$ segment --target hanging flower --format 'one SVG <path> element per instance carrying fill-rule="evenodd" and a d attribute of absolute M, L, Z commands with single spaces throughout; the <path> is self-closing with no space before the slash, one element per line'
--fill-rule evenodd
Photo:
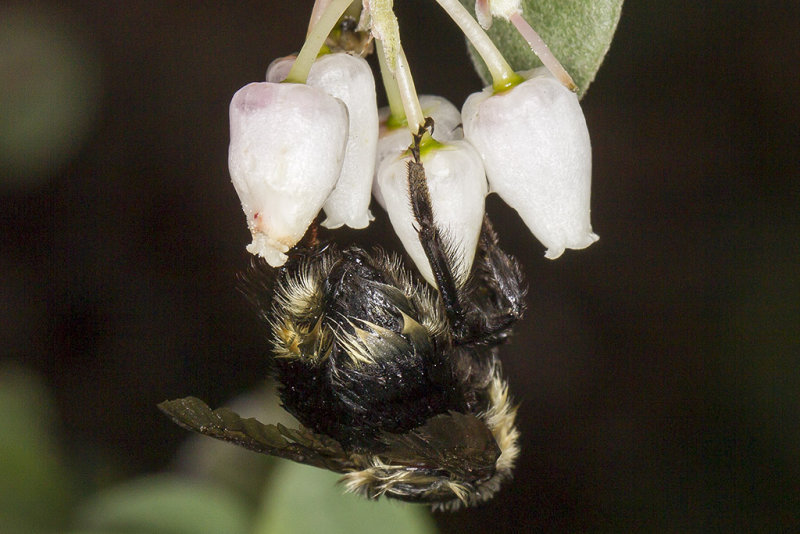
<path fill-rule="evenodd" d="M 546 258 L 557 259 L 566 248 L 582 249 L 597 241 L 598 236 L 592 232 L 590 220 L 591 150 L 587 126 L 576 95 L 567 89 L 544 68 L 520 73 L 527 81 L 496 95 L 491 87 L 470 96 L 465 103 L 462 110 L 465 137 L 477 148 L 482 157 L 491 190 L 498 193 L 508 205 L 516 209 L 533 234 L 547 247 Z"/>
<path fill-rule="evenodd" d="M 411 131 L 405 126 L 390 128 L 388 124 L 390 110 L 387 106 L 379 110 L 380 130 L 378 141 L 372 193 L 378 204 L 385 208 L 383 196 L 377 180 L 378 172 L 380 167 L 384 161 L 391 157 L 398 157 L 408 149 L 412 141 Z M 431 95 L 419 95 L 419 102 L 424 116 L 432 118 L 434 122 L 433 138 L 442 143 L 463 139 L 463 129 L 461 125 L 461 113 L 451 102 L 441 96 Z"/>
<path fill-rule="evenodd" d="M 462 283 L 470 272 L 483 220 L 485 198 L 488 188 L 480 156 L 467 141 L 455 140 L 441 146 L 430 148 L 422 157 L 434 218 L 434 223 L 441 233 L 445 246 L 456 261 L 455 278 Z M 432 271 L 419 239 L 417 231 L 418 225 L 412 212 L 408 182 L 408 163 L 410 156 L 396 155 L 387 159 L 379 169 L 377 182 L 385 202 L 385 207 L 395 231 L 420 272 L 431 285 L 436 286 Z"/>
<path fill-rule="evenodd" d="M 229 168 L 233 184 L 240 198 L 253 239 L 247 250 L 266 259 L 271 266 L 280 266 L 287 260 L 286 252 L 300 240 L 330 194 L 340 174 L 348 132 L 348 113 L 343 103 L 318 89 L 301 84 L 250 83 L 236 92 L 230 104 L 230 125 Z"/>
<path fill-rule="evenodd" d="M 378 115 L 374 77 L 370 66 L 363 58 L 343 53 L 321 55 L 312 65 L 307 80 L 307 85 L 318 88 L 328 94 L 341 100 L 347 108 L 349 119 L 349 134 L 340 176 L 334 190 L 323 206 L 327 219 L 321 223 L 328 228 L 337 228 L 343 225 L 358 229 L 366 227 L 373 218 L 369 210 L 378 135 Z M 295 60 L 292 56 L 273 61 L 267 72 L 267 82 L 280 82 L 286 78 Z"/>

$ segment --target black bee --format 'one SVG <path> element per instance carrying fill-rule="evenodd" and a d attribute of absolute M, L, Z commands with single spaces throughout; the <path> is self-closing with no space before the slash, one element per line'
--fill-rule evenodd
<path fill-rule="evenodd" d="M 245 292 L 272 328 L 273 372 L 284 408 L 304 425 L 297 430 L 242 418 L 227 409 L 212 411 L 201 401 L 192 397 L 160 404 L 160 408 L 183 427 L 260 452 L 342 473 L 346 490 L 374 499 L 382 495 L 407 501 L 432 503 L 433 507 L 452 510 L 490 499 L 510 475 L 519 449 L 515 413 L 497 355 L 497 346 L 506 340 L 523 310 L 524 287 L 517 261 L 502 251 L 489 221 L 486 217 L 471 273 L 462 284 L 453 275 L 454 259 L 446 248 L 435 224 L 419 151 L 421 129 L 410 149 L 415 160 L 409 163 L 409 190 L 420 238 L 438 285 L 436 292 L 405 269 L 400 260 L 379 250 L 369 253 L 356 246 L 317 245 L 296 250 L 271 284 L 268 267 L 257 262 L 245 277 Z"/>

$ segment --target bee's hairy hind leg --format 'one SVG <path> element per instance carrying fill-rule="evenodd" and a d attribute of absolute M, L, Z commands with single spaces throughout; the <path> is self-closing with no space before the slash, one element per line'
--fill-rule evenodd
<path fill-rule="evenodd" d="M 442 300 L 452 327 L 457 330 L 464 325 L 464 313 L 458 297 L 458 290 L 452 266 L 454 260 L 447 253 L 446 246 L 442 239 L 441 233 L 435 225 L 433 211 L 424 168 L 421 160 L 420 149 L 422 138 L 429 130 L 433 132 L 433 121 L 429 116 L 414 136 L 410 149 L 413 160 L 408 162 L 408 182 L 409 192 L 413 213 L 418 225 L 418 233 L 420 242 L 428 260 Z"/>

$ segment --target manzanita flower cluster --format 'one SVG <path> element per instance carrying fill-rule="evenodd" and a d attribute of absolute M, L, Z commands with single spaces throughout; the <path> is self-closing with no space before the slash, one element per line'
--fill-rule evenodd
<path fill-rule="evenodd" d="M 253 239 L 247 250 L 266 259 L 271 266 L 280 266 L 322 210 L 324 227 L 365 228 L 373 218 L 369 208 L 371 194 L 386 211 L 396 232 L 421 274 L 433 284 L 431 269 L 419 240 L 409 200 L 407 165 L 412 137 L 430 116 L 434 130 L 423 138 L 421 153 L 436 224 L 459 262 L 456 277 L 466 277 L 471 267 L 483 220 L 485 197 L 493 191 L 517 211 L 530 230 L 546 248 L 546 258 L 558 258 L 565 249 L 583 249 L 597 240 L 590 223 L 591 148 L 588 131 L 572 80 L 522 16 L 519 0 L 477 0 L 477 20 L 456 0 L 436 0 L 462 30 L 489 67 L 493 84 L 468 97 L 461 110 L 439 96 L 418 96 L 401 43 L 391 0 L 317 0 L 305 44 L 298 55 L 275 60 L 267 70 L 266 81 L 248 84 L 235 94 L 230 105 L 231 139 L 228 161 L 232 180 L 241 201 Z M 495 15 L 513 23 L 545 66 L 527 72 L 514 72 L 480 26 L 487 27 Z M 362 54 L 370 50 L 373 38 L 389 103 L 388 109 L 377 110 L 374 77 Z M 343 20 L 358 21 L 358 28 L 346 30 Z M 347 44 L 344 33 L 363 37 Z"/>

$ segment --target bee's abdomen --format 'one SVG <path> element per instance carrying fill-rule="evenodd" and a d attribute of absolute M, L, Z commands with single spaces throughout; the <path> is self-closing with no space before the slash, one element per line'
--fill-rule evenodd
<path fill-rule="evenodd" d="M 282 400 L 287 410 L 312 430 L 331 436 L 350 448 L 376 448 L 383 432 L 402 433 L 424 424 L 430 417 L 453 410 L 462 411 L 466 409 L 463 389 L 458 382 L 449 356 L 452 350 L 447 340 L 422 326 L 424 322 L 410 295 L 413 288 L 397 286 L 374 264 L 374 260 L 361 249 L 351 248 L 341 252 L 331 251 L 335 257 L 322 262 L 314 270 L 316 278 L 305 280 L 306 293 L 315 295 L 304 300 L 319 303 L 314 314 L 304 313 L 304 343 L 278 340 L 277 347 L 292 347 L 300 357 L 282 357 L 280 350 L 276 351 L 275 367 L 276 377 L 282 384 Z M 282 313 L 290 319 L 283 322 L 295 324 L 301 321 L 290 313 Z M 286 336 L 285 330 L 274 328 L 275 337 Z M 301 307 L 289 309 L 298 313 Z"/>

